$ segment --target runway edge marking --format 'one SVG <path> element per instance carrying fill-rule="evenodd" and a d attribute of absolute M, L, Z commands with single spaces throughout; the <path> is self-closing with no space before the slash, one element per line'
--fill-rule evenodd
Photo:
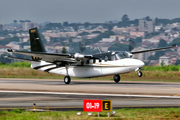
<path fill-rule="evenodd" d="M 32 94 L 47 94 L 62 95 L 81 95 L 96 96 L 112 96 L 119 97 L 117 96 L 122 97 L 148 97 L 151 98 L 149 97 L 160 98 L 178 98 L 179 100 L 180 96 L 163 96 L 149 95 L 131 95 L 117 94 L 99 94 L 85 93 L 68 93 L 54 92 L 40 92 L 26 91 L 0 91 L 0 93 L 25 93 L 29 94 L 27 93 Z"/>

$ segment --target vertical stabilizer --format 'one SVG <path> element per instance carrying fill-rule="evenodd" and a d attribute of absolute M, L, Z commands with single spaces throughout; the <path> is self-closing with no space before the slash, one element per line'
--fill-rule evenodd
<path fill-rule="evenodd" d="M 46 51 L 43 44 L 39 34 L 38 31 L 38 29 L 36 28 L 32 28 L 34 29 L 30 29 L 29 32 L 30 37 L 31 51 L 34 52 L 46 52 Z"/>

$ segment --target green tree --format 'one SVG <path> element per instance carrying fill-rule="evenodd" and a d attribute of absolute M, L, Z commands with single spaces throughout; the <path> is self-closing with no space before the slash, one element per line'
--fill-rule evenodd
<path fill-rule="evenodd" d="M 142 37 L 138 37 L 134 40 L 138 43 L 142 43 Z"/>
<path fill-rule="evenodd" d="M 89 22 L 85 22 L 84 25 L 85 28 L 88 28 L 90 24 Z"/>
<path fill-rule="evenodd" d="M 170 43 L 170 45 L 174 44 L 178 44 L 176 45 L 180 46 L 180 38 L 177 38 L 173 40 L 174 41 Z"/>
<path fill-rule="evenodd" d="M 166 47 L 167 46 L 167 42 L 164 40 L 162 38 L 158 44 L 158 47 Z"/>
<path fill-rule="evenodd" d="M 128 22 L 129 20 L 129 19 L 127 14 L 124 14 L 122 18 L 121 17 L 122 22 Z"/>
<path fill-rule="evenodd" d="M 166 50 L 165 52 L 165 50 L 160 50 L 162 51 L 156 51 L 155 56 L 156 59 L 159 59 L 159 57 L 165 55 Z"/>
<path fill-rule="evenodd" d="M 8 53 L 4 53 L 0 55 L 0 62 L 3 63 L 11 63 L 12 60 L 4 57 L 6 56 L 10 56 L 10 54 Z"/>
<path fill-rule="evenodd" d="M 47 24 L 44 28 L 46 30 L 51 30 L 56 28 L 61 29 L 63 27 L 61 23 L 51 23 Z"/>
<path fill-rule="evenodd" d="M 61 53 L 63 54 L 67 53 L 64 43 L 63 46 Z"/>
<path fill-rule="evenodd" d="M 113 29 L 113 25 L 111 24 L 109 24 L 108 27 L 108 31 L 111 31 Z"/>
<path fill-rule="evenodd" d="M 175 64 L 175 65 L 179 65 L 180 63 L 180 59 L 178 59 Z"/>
<path fill-rule="evenodd" d="M 101 31 L 94 31 L 91 33 L 101 33 Z"/>
<path fill-rule="evenodd" d="M 168 36 L 168 33 L 165 33 L 165 36 Z"/>
<path fill-rule="evenodd" d="M 3 46 L 4 46 L 13 41 L 19 42 L 19 38 L 17 37 L 13 37 L 11 38 L 5 38 L 5 39 L 0 41 L 0 45 Z"/>
<path fill-rule="evenodd" d="M 146 16 L 145 19 L 145 20 L 150 21 L 151 21 L 151 20 L 150 16 Z"/>
<path fill-rule="evenodd" d="M 69 24 L 66 20 L 64 23 L 63 21 L 63 26 L 68 26 Z"/>

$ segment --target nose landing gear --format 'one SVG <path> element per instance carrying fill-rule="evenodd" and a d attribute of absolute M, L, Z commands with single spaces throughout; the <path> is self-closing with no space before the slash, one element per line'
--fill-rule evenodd
<path fill-rule="evenodd" d="M 140 71 L 138 71 L 138 77 L 142 77 L 143 73 Z"/>
<path fill-rule="evenodd" d="M 115 76 L 113 77 L 115 82 L 118 83 L 120 81 L 120 77 L 118 73 L 117 75 L 113 75 Z"/>

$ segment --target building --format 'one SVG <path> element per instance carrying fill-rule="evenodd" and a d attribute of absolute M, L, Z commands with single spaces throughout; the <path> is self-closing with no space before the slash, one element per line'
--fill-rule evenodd
<path fill-rule="evenodd" d="M 120 41 L 125 39 L 125 36 L 117 35 L 111 35 L 110 38 L 116 40 L 116 41 Z"/>
<path fill-rule="evenodd" d="M 23 31 L 28 31 L 29 29 L 33 28 L 33 24 L 30 22 L 24 22 L 22 25 Z"/>
<path fill-rule="evenodd" d="M 131 31 L 130 34 L 130 36 L 143 37 L 145 36 L 145 32 L 143 31 Z"/>
<path fill-rule="evenodd" d="M 8 29 L 8 25 L 6 24 L 0 24 L 0 32 L 1 32 Z"/>
<path fill-rule="evenodd" d="M 99 42 L 113 42 L 117 39 L 111 38 L 101 38 L 103 39 Z"/>
<path fill-rule="evenodd" d="M 155 32 L 155 26 L 154 21 L 153 21 L 139 20 L 139 31 L 142 31 L 150 33 Z"/>
<path fill-rule="evenodd" d="M 3 26 L 4 25 L 0 24 L 0 32 L 4 31 L 3 30 Z"/>
<path fill-rule="evenodd" d="M 146 53 L 135 54 L 134 53 L 133 58 L 138 59 L 142 61 L 148 60 L 148 56 L 149 57 L 151 53 L 149 52 L 144 52 Z M 133 48 L 132 52 L 138 51 L 149 50 L 146 48 L 142 47 L 138 47 L 134 49 Z"/>
<path fill-rule="evenodd" d="M 28 22 L 24 22 L 22 25 L 23 31 L 29 31 L 29 29 L 37 27 L 38 29 L 39 25 L 36 23 Z"/>
<path fill-rule="evenodd" d="M 14 41 L 10 42 L 10 43 L 5 46 L 7 46 L 11 47 L 11 48 L 16 50 L 20 50 L 20 46 L 18 42 Z"/>
<path fill-rule="evenodd" d="M 165 56 L 161 56 L 159 59 L 159 63 L 160 67 L 162 64 L 165 65 L 169 65 L 170 59 L 170 57 Z"/>

